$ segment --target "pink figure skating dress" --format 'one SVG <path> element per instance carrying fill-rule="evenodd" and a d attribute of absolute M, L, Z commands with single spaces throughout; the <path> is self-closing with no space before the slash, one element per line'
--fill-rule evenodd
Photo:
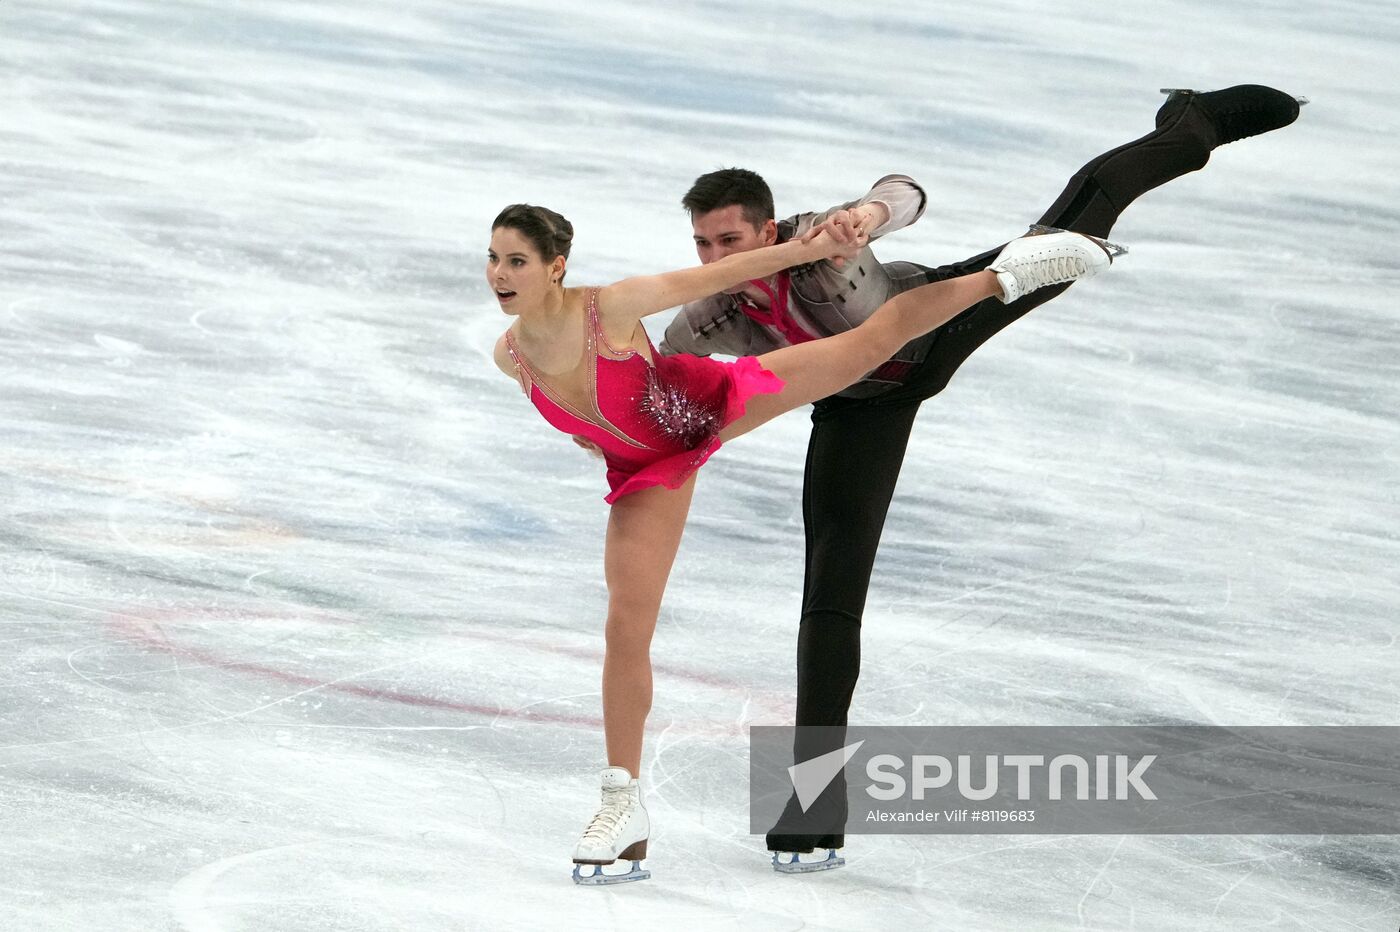
<path fill-rule="evenodd" d="M 611 504 L 624 495 L 651 486 L 680 487 L 721 445 L 718 431 L 744 414 L 746 400 L 757 394 L 780 392 L 784 381 L 762 367 L 754 357 L 742 357 L 731 363 L 690 355 L 659 356 L 646 337 L 652 361 L 636 350 L 619 351 L 610 345 L 598 324 L 596 287 L 587 293 L 585 363 L 589 366 L 587 396 L 582 409 L 551 389 L 518 348 L 512 332 L 507 331 L 505 340 L 523 389 L 547 422 L 567 434 L 583 436 L 602 448 L 611 492 L 604 499 Z"/>

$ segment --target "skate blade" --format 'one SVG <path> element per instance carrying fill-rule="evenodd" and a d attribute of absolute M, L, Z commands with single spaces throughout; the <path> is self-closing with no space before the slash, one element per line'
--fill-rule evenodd
<path fill-rule="evenodd" d="M 592 874 L 582 875 L 581 868 L 585 865 L 575 864 L 572 877 L 575 884 L 596 886 L 626 883 L 648 879 L 652 876 L 649 870 L 645 870 L 640 867 L 640 861 L 632 860 L 631 869 L 625 873 L 609 874 L 603 872 L 603 866 L 598 864 L 590 865 L 593 869 Z"/>
<path fill-rule="evenodd" d="M 1127 253 L 1128 247 L 1112 243 L 1102 238 L 1080 233 L 1080 235 L 1095 242 L 1108 253 L 1111 260 Z M 1065 232 L 1075 232 L 1040 224 L 1032 224 L 1028 230 L 1031 235 L 1051 234 Z"/>
<path fill-rule="evenodd" d="M 835 849 L 829 849 L 827 855 L 824 859 L 816 861 L 802 862 L 798 853 L 792 853 L 790 861 L 783 861 L 780 857 L 783 852 L 773 852 L 772 864 L 775 871 L 780 873 L 791 874 L 811 873 L 836 869 L 845 866 L 845 859 L 838 856 Z"/>
<path fill-rule="evenodd" d="M 1174 96 L 1180 94 L 1189 94 L 1194 95 L 1202 92 L 1189 88 L 1159 88 L 1160 92 L 1167 95 L 1169 99 Z M 1310 102 L 1309 98 L 1302 96 L 1293 96 L 1300 107 L 1305 106 Z"/>

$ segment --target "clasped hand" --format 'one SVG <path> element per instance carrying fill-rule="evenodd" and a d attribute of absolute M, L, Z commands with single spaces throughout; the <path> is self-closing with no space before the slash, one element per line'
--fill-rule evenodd
<path fill-rule="evenodd" d="M 868 242 L 870 232 L 874 225 L 873 218 L 869 212 L 856 207 L 856 209 L 834 211 L 821 223 L 816 225 L 803 236 L 801 241 L 805 244 L 829 244 L 832 253 L 824 256 L 838 268 L 842 268 L 847 260 L 855 257 Z"/>

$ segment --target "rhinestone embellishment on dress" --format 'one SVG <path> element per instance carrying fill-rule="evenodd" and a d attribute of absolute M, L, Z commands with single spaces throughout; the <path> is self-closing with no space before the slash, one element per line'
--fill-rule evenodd
<path fill-rule="evenodd" d="M 640 401 L 640 409 L 651 417 L 665 434 L 690 449 L 718 431 L 720 418 L 719 412 L 712 407 L 695 401 L 681 388 L 668 384 L 657 372 L 656 368 L 648 368 L 646 390 Z"/>

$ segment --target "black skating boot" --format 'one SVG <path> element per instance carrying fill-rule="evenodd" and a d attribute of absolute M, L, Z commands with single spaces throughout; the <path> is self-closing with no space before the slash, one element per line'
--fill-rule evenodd
<path fill-rule="evenodd" d="M 1156 126 L 1163 128 L 1177 121 L 1189 122 L 1204 135 L 1209 149 L 1285 127 L 1297 119 L 1301 105 L 1308 101 L 1266 86 L 1245 84 L 1219 90 L 1205 92 L 1181 88 L 1163 88 L 1168 98 L 1156 115 Z"/>

